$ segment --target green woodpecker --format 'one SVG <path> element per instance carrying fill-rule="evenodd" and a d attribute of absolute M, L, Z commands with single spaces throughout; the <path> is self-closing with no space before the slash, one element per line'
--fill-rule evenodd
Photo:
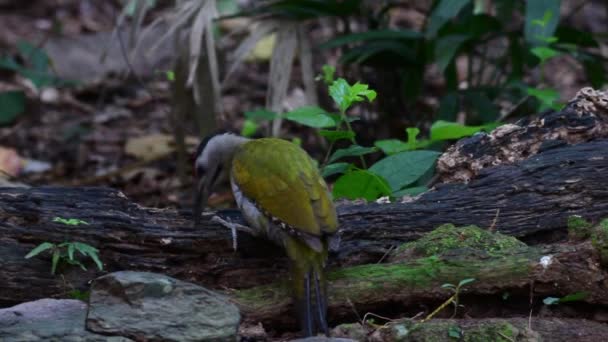
<path fill-rule="evenodd" d="M 250 139 L 226 133 L 212 136 L 203 140 L 198 147 L 195 164 L 195 172 L 198 178 L 198 186 L 193 213 L 196 224 L 200 221 L 201 211 L 214 187 L 224 181 L 229 180 L 237 204 L 254 235 L 265 237 L 283 248 L 291 262 L 291 268 L 294 302 L 302 328 L 307 336 L 322 332 L 328 335 L 326 282 L 324 270 L 328 254 L 329 237 L 336 232 L 338 225 L 336 211 L 326 184 L 312 160 L 305 151 L 293 143 L 276 138 Z"/>

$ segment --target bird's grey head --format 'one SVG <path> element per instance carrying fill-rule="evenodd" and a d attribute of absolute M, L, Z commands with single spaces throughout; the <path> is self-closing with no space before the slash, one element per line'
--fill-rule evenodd
<path fill-rule="evenodd" d="M 229 133 L 218 133 L 207 137 L 202 140 L 197 149 L 194 165 L 196 179 L 198 183 L 197 186 L 194 204 L 194 214 L 195 222 L 198 223 L 202 209 L 205 204 L 207 199 L 214 187 L 223 182 L 228 180 L 230 165 L 231 161 L 238 146 L 239 146 L 250 139 Z"/>

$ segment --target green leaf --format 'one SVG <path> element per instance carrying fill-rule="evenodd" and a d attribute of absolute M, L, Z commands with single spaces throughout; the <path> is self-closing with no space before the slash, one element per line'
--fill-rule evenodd
<path fill-rule="evenodd" d="M 410 145 L 403 141 L 396 139 L 387 139 L 383 140 L 379 140 L 375 141 L 374 145 L 381 150 L 385 154 L 389 155 L 405 151 L 410 150 Z"/>
<path fill-rule="evenodd" d="M 40 72 L 47 72 L 50 64 L 50 60 L 47 54 L 41 49 L 33 45 L 26 41 L 22 40 L 17 43 L 17 47 L 19 50 L 21 55 L 31 66 L 33 70 Z"/>
<path fill-rule="evenodd" d="M 320 130 L 319 133 L 322 136 L 326 138 L 331 142 L 339 140 L 349 140 L 355 137 L 355 133 L 352 131 L 346 131 L 324 130 Z"/>
<path fill-rule="evenodd" d="M 590 293 L 583 291 L 582 292 L 578 292 L 571 294 L 565 296 L 559 299 L 559 303 L 571 302 L 576 301 L 581 301 L 588 297 Z"/>
<path fill-rule="evenodd" d="M 448 336 L 451 338 L 460 340 L 463 336 L 463 333 L 461 328 L 459 326 L 455 325 L 450 325 L 448 328 Z"/>
<path fill-rule="evenodd" d="M 524 33 L 525 41 L 534 46 L 541 45 L 547 45 L 547 42 L 543 38 L 554 36 L 555 31 L 559 22 L 561 1 L 559 0 L 536 0 L 532 1 L 526 1 L 525 14 L 525 22 Z"/>
<path fill-rule="evenodd" d="M 103 269 L 103 265 L 100 259 L 99 258 L 97 253 L 92 253 L 94 254 L 89 254 L 90 258 L 94 261 L 99 270 L 102 271 Z"/>
<path fill-rule="evenodd" d="M 55 247 L 55 244 L 48 242 L 43 242 L 29 252 L 24 258 L 28 259 L 37 255 L 47 250 Z"/>
<path fill-rule="evenodd" d="M 559 99 L 559 94 L 556 90 L 548 88 L 547 89 L 543 89 L 527 88 L 528 95 L 532 96 L 538 99 L 541 103 L 540 111 L 551 108 L 558 110 L 560 106 L 555 102 Z"/>
<path fill-rule="evenodd" d="M 416 151 L 403 152 L 386 157 L 377 162 L 368 169 L 370 171 L 381 176 L 389 182 L 392 191 L 397 191 L 415 182 L 434 166 L 436 160 L 441 153 L 433 151 L 422 150 Z"/>
<path fill-rule="evenodd" d="M 76 250 L 77 250 L 82 254 L 86 256 L 87 255 L 94 254 L 98 253 L 98 249 L 92 246 L 85 243 L 77 242 L 72 242 Z"/>
<path fill-rule="evenodd" d="M 453 284 L 449 283 L 446 283 L 441 285 L 442 288 L 447 288 L 454 289 L 457 287 Z"/>
<path fill-rule="evenodd" d="M 373 90 L 367 89 L 370 87 L 366 84 L 364 84 L 357 82 L 350 88 L 350 94 L 354 101 L 363 101 L 362 97 L 366 96 L 369 102 L 373 102 L 377 95 L 377 93 Z"/>
<path fill-rule="evenodd" d="M 328 85 L 331 85 L 334 81 L 336 68 L 333 66 L 325 64 L 322 68 L 323 81 Z"/>
<path fill-rule="evenodd" d="M 340 79 L 335 80 L 329 88 L 329 93 L 332 98 L 340 110 L 341 112 L 345 112 L 349 108 L 351 104 L 350 97 L 350 87 L 347 81 L 342 78 L 338 78 Z"/>
<path fill-rule="evenodd" d="M 260 110 L 249 111 L 244 113 L 245 118 L 253 121 L 257 123 L 264 121 L 268 121 L 276 119 L 278 117 L 277 113 L 264 109 L 258 109 Z"/>
<path fill-rule="evenodd" d="M 452 34 L 439 38 L 436 43 L 435 48 L 435 58 L 438 66 L 441 72 L 443 73 L 447 67 L 452 61 L 456 55 L 460 48 L 463 43 L 467 41 L 470 37 L 469 35 L 459 34 Z"/>
<path fill-rule="evenodd" d="M 417 145 L 417 136 L 419 135 L 420 131 L 421 130 L 416 127 L 407 127 L 406 130 L 408 141 L 407 143 L 410 148 L 411 149 L 415 149 Z"/>
<path fill-rule="evenodd" d="M 68 256 L 69 260 L 74 260 L 74 252 L 75 248 L 74 244 L 71 243 L 67 245 L 68 251 Z"/>
<path fill-rule="evenodd" d="M 441 27 L 451 19 L 457 16 L 460 12 L 466 5 L 470 3 L 470 0 L 441 0 L 433 10 L 428 19 L 428 23 L 425 34 L 429 39 L 435 36 Z"/>
<path fill-rule="evenodd" d="M 331 163 L 338 159 L 345 157 L 360 156 L 378 151 L 373 147 L 364 147 L 357 145 L 352 145 L 347 148 L 341 149 L 336 150 L 329 158 L 328 163 Z"/>
<path fill-rule="evenodd" d="M 284 114 L 284 118 L 298 123 L 307 126 L 316 128 L 329 127 L 334 127 L 337 123 L 329 116 L 328 116 L 326 111 L 319 107 L 315 106 L 305 106 Z"/>
<path fill-rule="evenodd" d="M 326 178 L 330 176 L 335 174 L 344 173 L 350 168 L 352 164 L 350 163 L 342 162 L 338 162 L 340 163 L 334 163 L 326 165 L 321 172 L 323 177 Z"/>
<path fill-rule="evenodd" d="M 482 130 L 489 131 L 497 127 L 498 127 L 499 123 L 489 123 L 484 125 L 478 126 L 466 126 L 458 123 L 439 120 L 431 125 L 431 130 L 430 135 L 432 141 L 457 139 L 468 136 L 472 135 Z"/>
<path fill-rule="evenodd" d="M 547 298 L 543 299 L 543 303 L 546 305 L 555 305 L 559 303 L 560 299 L 555 297 L 545 297 Z"/>
<path fill-rule="evenodd" d="M 23 91 L 9 91 L 5 92 L 0 92 L 0 125 L 8 125 L 13 123 L 17 117 L 25 111 L 25 95 Z"/>
<path fill-rule="evenodd" d="M 241 135 L 246 137 L 250 137 L 254 135 L 256 132 L 258 128 L 258 124 L 254 121 L 249 119 L 246 119 L 243 124 L 243 126 L 241 130 Z"/>
<path fill-rule="evenodd" d="M 330 95 L 342 113 L 344 113 L 353 103 L 363 101 L 365 96 L 370 103 L 375 99 L 377 94 L 374 90 L 371 90 L 367 84 L 362 84 L 358 82 L 351 86 L 345 79 L 341 78 L 335 80 L 329 88 Z"/>
<path fill-rule="evenodd" d="M 54 222 L 58 222 L 66 225 L 70 225 L 74 226 L 81 225 L 81 224 L 88 225 L 89 223 L 83 220 L 78 219 L 74 218 L 67 219 L 59 217 L 54 217 L 52 221 Z"/>
<path fill-rule="evenodd" d="M 473 278 L 466 278 L 468 279 L 464 279 L 459 282 L 458 287 L 461 287 L 470 283 L 474 282 L 477 279 Z"/>
<path fill-rule="evenodd" d="M 171 70 L 169 70 L 165 72 L 166 78 L 169 82 L 171 82 L 175 81 L 175 72 Z"/>
<path fill-rule="evenodd" d="M 51 273 L 54 274 L 55 274 L 58 264 L 60 257 L 60 251 L 57 249 L 56 248 L 53 252 L 52 257 L 52 266 Z"/>
<path fill-rule="evenodd" d="M 335 199 L 344 198 L 352 200 L 361 198 L 372 201 L 380 197 L 390 195 L 390 189 L 387 182 L 381 177 L 371 172 L 364 170 L 357 170 L 345 174 L 338 178 L 334 184 L 333 191 L 333 195 Z"/>
<path fill-rule="evenodd" d="M 541 63 L 545 63 L 547 60 L 556 56 L 560 55 L 560 52 L 557 51 L 549 47 L 544 46 L 541 46 L 530 49 L 531 53 L 539 58 Z"/>

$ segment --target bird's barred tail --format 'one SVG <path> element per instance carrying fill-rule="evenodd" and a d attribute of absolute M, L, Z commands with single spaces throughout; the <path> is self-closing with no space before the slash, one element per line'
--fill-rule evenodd
<path fill-rule="evenodd" d="M 312 336 L 322 333 L 328 336 L 327 311 L 327 284 L 324 272 L 325 261 L 327 257 L 326 248 L 321 252 L 317 252 L 311 249 L 305 244 L 296 241 L 288 249 L 288 253 L 291 259 L 291 267 L 294 302 L 302 330 L 306 336 Z"/>

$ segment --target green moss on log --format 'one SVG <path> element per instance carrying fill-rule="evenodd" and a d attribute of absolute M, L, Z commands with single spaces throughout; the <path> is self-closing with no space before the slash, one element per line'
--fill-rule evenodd
<path fill-rule="evenodd" d="M 400 258 L 391 258 L 392 262 L 387 264 L 371 264 L 348 267 L 328 272 L 330 302 L 330 306 L 345 306 L 348 302 L 364 304 L 386 300 L 406 300 L 413 297 L 442 298 L 449 295 L 448 291 L 440 288 L 443 283 L 457 283 L 462 279 L 475 278 L 476 282 L 470 286 L 483 288 L 483 284 L 492 284 L 503 283 L 513 279 L 523 279 L 529 274 L 531 265 L 542 255 L 538 249 L 529 247 L 514 238 L 472 227 L 457 228 L 451 225 L 444 225 L 415 242 L 410 243 L 399 249 L 396 255 L 408 250 L 415 249 L 424 256 L 404 259 Z M 289 303 L 288 293 L 285 284 L 273 284 L 236 291 L 233 297 L 245 313 L 276 309 Z"/>
<path fill-rule="evenodd" d="M 579 215 L 569 216 L 567 224 L 568 230 L 568 235 L 571 240 L 583 240 L 589 238 L 591 234 L 592 228 L 592 224 L 580 216 Z"/>
<path fill-rule="evenodd" d="M 600 256 L 601 263 L 604 267 L 608 267 L 608 219 L 603 219 L 598 225 L 593 228 L 591 238 L 592 243 L 594 247 L 598 252 Z"/>
<path fill-rule="evenodd" d="M 527 247 L 524 243 L 513 237 L 482 229 L 475 226 L 456 227 L 451 224 L 445 224 L 427 234 L 418 240 L 406 243 L 397 249 L 397 254 L 403 253 L 424 256 L 429 256 L 444 253 L 456 249 L 473 249 L 482 251 L 492 256 L 495 256 L 518 249 Z"/>

